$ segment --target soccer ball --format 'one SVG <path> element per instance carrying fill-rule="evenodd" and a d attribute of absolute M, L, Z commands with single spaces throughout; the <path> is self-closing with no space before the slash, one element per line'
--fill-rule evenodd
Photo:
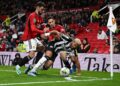
<path fill-rule="evenodd" d="M 69 76 L 70 72 L 70 70 L 68 68 L 64 67 L 62 69 L 61 67 L 60 74 L 60 75 L 65 77 Z"/>

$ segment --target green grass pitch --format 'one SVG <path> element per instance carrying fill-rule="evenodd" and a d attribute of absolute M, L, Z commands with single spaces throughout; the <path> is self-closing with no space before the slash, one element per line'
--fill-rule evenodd
<path fill-rule="evenodd" d="M 112 80 L 110 77 L 110 73 L 106 72 L 94 72 L 86 71 L 82 71 L 82 75 L 81 76 L 77 76 L 74 74 L 73 74 L 66 78 L 59 75 L 59 69 L 51 69 L 44 71 L 46 70 L 38 70 L 39 75 L 36 77 L 32 77 L 27 75 L 23 72 L 25 68 L 22 68 L 22 73 L 21 75 L 17 75 L 15 72 L 15 67 L 11 66 L 13 67 L 5 66 L 0 66 L 0 86 L 120 86 L 119 83 L 120 85 L 120 73 L 114 73 L 114 76 Z"/>

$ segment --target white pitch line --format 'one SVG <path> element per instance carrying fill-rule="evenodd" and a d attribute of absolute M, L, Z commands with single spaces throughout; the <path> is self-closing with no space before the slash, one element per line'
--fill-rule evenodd
<path fill-rule="evenodd" d="M 76 79 L 72 79 L 72 77 L 65 77 L 64 79 L 68 80 L 69 81 L 76 81 Z"/>
<path fill-rule="evenodd" d="M 75 76 L 71 75 L 70 76 L 74 77 L 78 77 L 89 78 L 99 78 L 97 77 L 93 77 L 81 76 L 77 76 L 73 75 Z"/>
<path fill-rule="evenodd" d="M 10 83 L 4 84 L 0 84 L 0 86 L 7 86 L 20 85 L 33 84 L 39 84 L 52 83 L 60 83 L 73 82 L 86 82 L 97 81 L 101 81 L 112 80 L 108 78 L 102 78 L 100 79 L 93 79 L 85 80 L 81 80 L 67 81 L 50 81 L 36 82 L 28 82 L 14 83 Z"/>

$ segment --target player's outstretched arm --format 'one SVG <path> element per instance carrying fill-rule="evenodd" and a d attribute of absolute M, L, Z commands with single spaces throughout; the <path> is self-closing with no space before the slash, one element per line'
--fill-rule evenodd
<path fill-rule="evenodd" d="M 45 36 L 54 35 L 60 35 L 60 34 L 57 30 L 53 30 L 49 32 L 44 34 Z"/>

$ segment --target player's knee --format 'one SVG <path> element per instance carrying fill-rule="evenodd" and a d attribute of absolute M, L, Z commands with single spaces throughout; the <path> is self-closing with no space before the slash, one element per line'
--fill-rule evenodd
<path fill-rule="evenodd" d="M 61 51 L 60 54 L 61 59 L 66 59 L 67 53 L 66 55 L 66 51 Z"/>
<path fill-rule="evenodd" d="M 51 52 L 53 51 L 47 50 L 45 53 L 46 56 L 51 57 L 52 57 L 53 53 Z"/>
<path fill-rule="evenodd" d="M 47 70 L 52 66 L 53 62 L 54 61 L 48 60 L 43 67 L 44 70 Z"/>

